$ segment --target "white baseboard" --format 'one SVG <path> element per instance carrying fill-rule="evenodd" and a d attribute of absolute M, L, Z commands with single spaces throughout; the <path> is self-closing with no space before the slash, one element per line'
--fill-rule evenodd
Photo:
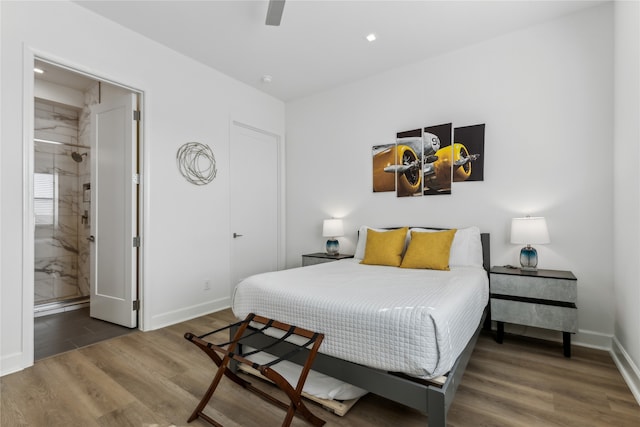
<path fill-rule="evenodd" d="M 614 337 L 611 351 L 611 355 L 615 363 L 622 375 L 625 381 L 629 387 L 639 405 L 640 403 L 640 369 L 635 364 L 619 341 Z"/>
<path fill-rule="evenodd" d="M 611 351 L 612 346 L 612 342 L 613 336 L 609 334 L 604 334 L 599 332 L 584 330 L 579 330 L 572 338 L 572 344 L 579 346 L 603 350 L 607 351 Z"/>
<path fill-rule="evenodd" d="M 4 376 L 24 369 L 23 362 L 23 353 L 15 353 L 5 356 L 0 359 L 0 376 Z"/>
<path fill-rule="evenodd" d="M 210 301 L 173 311 L 152 316 L 151 319 L 150 325 L 145 325 L 145 331 L 153 330 L 168 326 L 219 311 L 230 307 L 231 300 L 230 297 L 227 297 L 216 300 Z"/>
<path fill-rule="evenodd" d="M 612 347 L 612 335 L 605 334 L 598 332 L 583 330 L 579 330 L 578 333 L 572 335 L 571 340 L 571 344 L 573 345 L 603 350 L 609 352 Z M 557 331 L 533 327 L 514 324 L 505 324 L 505 332 L 541 339 L 558 342 L 562 342 L 562 333 Z M 492 327 L 495 329 L 495 325 Z"/>

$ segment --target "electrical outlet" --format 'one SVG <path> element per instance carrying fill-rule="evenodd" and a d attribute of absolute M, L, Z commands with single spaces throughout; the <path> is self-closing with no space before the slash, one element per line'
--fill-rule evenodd
<path fill-rule="evenodd" d="M 209 280 L 205 280 L 204 283 L 204 290 L 210 290 L 210 282 Z"/>

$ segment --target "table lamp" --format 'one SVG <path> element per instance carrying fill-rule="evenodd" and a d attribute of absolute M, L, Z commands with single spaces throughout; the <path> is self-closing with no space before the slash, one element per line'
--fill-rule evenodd
<path fill-rule="evenodd" d="M 544 217 L 526 217 L 522 218 L 513 218 L 511 225 L 511 244 L 525 244 L 520 253 L 520 262 L 522 270 L 537 271 L 538 258 L 536 249 L 531 246 L 533 244 L 545 244 L 550 243 L 550 239 L 546 221 Z"/>
<path fill-rule="evenodd" d="M 326 219 L 323 223 L 323 237 L 329 237 L 326 243 L 326 253 L 330 255 L 339 255 L 339 243 L 336 238 L 344 235 L 344 230 L 343 223 L 342 219 Z"/>

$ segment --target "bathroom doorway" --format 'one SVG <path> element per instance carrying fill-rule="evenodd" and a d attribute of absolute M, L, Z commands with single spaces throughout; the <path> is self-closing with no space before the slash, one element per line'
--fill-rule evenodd
<path fill-rule="evenodd" d="M 34 245 L 34 283 L 35 349 L 36 359 L 39 352 L 39 336 L 50 337 L 52 332 L 46 326 L 66 324 L 53 318 L 75 310 L 74 319 L 84 312 L 88 316 L 124 326 L 123 331 L 137 327 L 138 263 L 139 237 L 138 233 L 139 161 L 139 112 L 140 94 L 123 87 L 36 57 L 34 71 L 34 149 L 33 200 L 35 224 Z M 75 341 L 86 343 L 101 336 L 113 336 L 113 331 L 89 337 L 86 330 L 95 329 L 96 320 L 91 319 L 93 327 L 83 326 L 76 328 L 83 337 Z M 107 325 L 96 329 L 104 331 L 111 326 Z M 120 108 L 122 98 L 126 100 L 124 107 Z M 128 113 L 121 108 L 132 108 Z"/>

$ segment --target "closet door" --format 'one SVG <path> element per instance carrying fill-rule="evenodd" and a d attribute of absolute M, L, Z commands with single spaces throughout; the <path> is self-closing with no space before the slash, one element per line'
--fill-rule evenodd
<path fill-rule="evenodd" d="M 281 249 L 280 207 L 281 203 L 280 178 L 280 138 L 276 135 L 236 122 L 231 122 L 230 167 L 231 186 L 230 190 L 231 242 L 231 291 L 243 279 L 253 274 L 277 270 L 280 264 Z"/>

